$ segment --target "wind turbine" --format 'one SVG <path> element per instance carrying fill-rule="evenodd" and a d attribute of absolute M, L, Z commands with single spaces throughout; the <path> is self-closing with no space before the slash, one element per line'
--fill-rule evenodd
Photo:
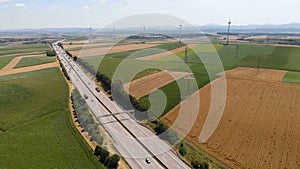
<path fill-rule="evenodd" d="M 92 34 L 92 26 L 90 26 L 89 31 L 89 41 L 90 45 L 92 42 L 91 38 Z"/>
<path fill-rule="evenodd" d="M 145 31 L 146 29 L 144 24 L 143 27 L 143 39 L 142 43 L 145 43 Z"/>
<path fill-rule="evenodd" d="M 229 19 L 228 26 L 227 38 L 227 42 L 226 45 L 230 44 L 229 43 L 229 39 L 230 29 L 231 23 L 231 19 Z"/>
<path fill-rule="evenodd" d="M 183 24 L 179 24 L 179 32 L 180 36 L 179 39 L 179 43 L 181 43 L 182 37 L 182 30 Z"/>

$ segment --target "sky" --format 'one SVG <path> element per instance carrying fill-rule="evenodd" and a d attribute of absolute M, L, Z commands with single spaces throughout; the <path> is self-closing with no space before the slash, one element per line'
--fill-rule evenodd
<path fill-rule="evenodd" d="M 38 28 L 56 28 L 79 27 L 88 27 L 91 25 L 94 27 L 102 27 L 125 17 L 138 14 L 151 13 L 158 13 L 170 15 L 177 17 L 194 25 L 204 25 L 213 23 L 218 24 L 225 25 L 230 17 L 233 25 L 264 24 L 284 24 L 294 22 L 300 23 L 300 13 L 298 12 L 300 4 L 299 0 L 235 0 L 0 0 L 0 29 Z"/>

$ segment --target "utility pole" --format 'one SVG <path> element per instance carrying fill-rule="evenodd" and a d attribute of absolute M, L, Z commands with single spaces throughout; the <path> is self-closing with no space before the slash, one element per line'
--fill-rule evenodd
<path fill-rule="evenodd" d="M 259 72 L 261 61 L 261 55 L 258 55 L 257 66 L 257 74 L 258 76 Z"/>
<path fill-rule="evenodd" d="M 236 49 L 236 57 L 238 57 L 239 53 L 239 44 L 237 44 Z"/>
<path fill-rule="evenodd" d="M 229 18 L 228 27 L 227 37 L 227 41 L 226 45 L 229 45 L 229 36 L 230 32 L 231 20 Z"/>
<path fill-rule="evenodd" d="M 186 65 L 188 61 L 187 55 L 188 51 L 188 46 L 186 46 L 185 52 L 185 56 L 184 61 Z"/>

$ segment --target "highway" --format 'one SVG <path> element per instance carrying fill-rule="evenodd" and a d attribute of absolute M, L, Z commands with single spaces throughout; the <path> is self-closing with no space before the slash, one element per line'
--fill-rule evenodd
<path fill-rule="evenodd" d="M 95 89 L 97 86 L 92 79 L 89 78 L 74 61 L 67 56 L 63 49 L 58 46 L 58 42 L 53 43 L 53 47 L 57 54 L 59 59 L 67 71 L 73 84 L 78 90 L 82 96 L 87 96 L 86 102 L 94 115 L 107 131 L 113 139 L 113 143 L 116 148 L 132 168 L 178 168 L 182 169 L 190 167 L 181 160 L 172 149 L 172 148 L 148 129 L 138 123 L 118 105 L 112 101 L 102 92 L 97 92 Z M 151 162 L 150 164 L 145 161 L 147 157 Z"/>

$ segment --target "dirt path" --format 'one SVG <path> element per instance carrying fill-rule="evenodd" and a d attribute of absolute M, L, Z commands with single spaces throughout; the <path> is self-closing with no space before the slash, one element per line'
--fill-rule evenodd
<path fill-rule="evenodd" d="M 10 70 L 14 68 L 23 58 L 32 57 L 36 57 L 41 56 L 43 55 L 25 55 L 27 56 L 22 56 L 16 57 L 8 64 L 3 68 L 1 70 L 5 71 L 6 70 Z"/>
<path fill-rule="evenodd" d="M 124 87 L 125 91 L 129 92 L 131 95 L 138 99 L 149 94 L 153 91 L 170 83 L 181 78 L 192 74 L 187 72 L 182 72 L 168 71 L 164 70 L 157 73 L 152 74 L 133 81 L 124 85 Z"/>
<path fill-rule="evenodd" d="M 293 168 L 300 168 L 300 129 L 300 112 L 300 106 L 298 103 L 300 99 L 300 85 L 288 84 L 279 82 L 285 72 L 265 69 L 259 75 L 253 74 L 251 79 L 251 74 L 252 70 L 242 68 L 238 68 L 226 73 L 227 87 L 227 98 L 224 113 L 218 127 L 211 137 L 203 145 L 199 141 L 199 137 L 210 109 L 211 101 L 211 84 L 208 85 L 199 90 L 200 98 L 200 103 L 198 115 L 196 121 L 186 137 L 186 139 L 192 142 L 199 147 L 223 162 L 233 168 Z M 189 106 L 194 98 L 192 97 L 177 106 L 160 119 L 168 125 L 172 125 L 177 118 L 179 113 L 183 116 L 188 116 L 189 111 Z M 173 125 L 174 129 L 181 133 L 180 129 Z M 186 105 L 184 110 L 179 109 Z"/>
<path fill-rule="evenodd" d="M 51 63 L 43 64 L 39 65 L 26 67 L 14 69 L 6 70 L 0 70 L 0 76 L 2 76 L 14 74 L 28 72 L 44 69 L 48 68 L 57 67 L 58 67 L 58 63 L 57 62 L 53 62 Z"/>
<path fill-rule="evenodd" d="M 134 59 L 139 60 L 154 60 L 154 59 L 163 57 L 178 53 L 186 50 L 186 46 L 184 46 L 170 51 L 168 51 L 161 53 L 156 54 L 148 56 L 141 57 L 137 58 Z M 189 43 L 188 48 L 192 48 L 199 45 L 200 44 L 190 44 Z"/>

